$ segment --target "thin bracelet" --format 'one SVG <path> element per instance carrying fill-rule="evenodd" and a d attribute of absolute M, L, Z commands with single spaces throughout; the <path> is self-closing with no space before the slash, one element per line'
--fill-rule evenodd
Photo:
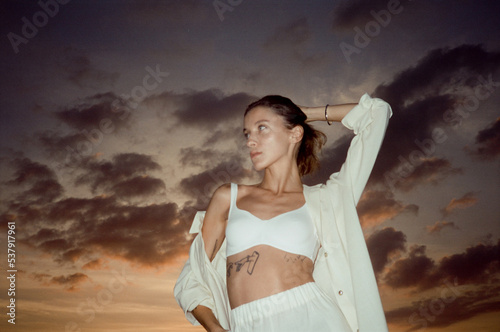
<path fill-rule="evenodd" d="M 331 125 L 331 121 L 330 123 L 328 119 L 327 109 L 329 105 L 327 104 L 326 103 L 325 110 L 325 119 L 328 125 Z"/>

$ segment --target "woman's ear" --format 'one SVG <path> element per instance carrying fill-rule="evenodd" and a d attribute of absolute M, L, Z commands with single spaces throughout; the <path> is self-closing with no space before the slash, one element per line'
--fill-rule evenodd
<path fill-rule="evenodd" d="M 296 125 L 295 127 L 291 129 L 291 133 L 290 138 L 293 144 L 294 143 L 298 143 L 301 141 L 303 137 L 304 131 L 303 127 L 299 125 Z"/>

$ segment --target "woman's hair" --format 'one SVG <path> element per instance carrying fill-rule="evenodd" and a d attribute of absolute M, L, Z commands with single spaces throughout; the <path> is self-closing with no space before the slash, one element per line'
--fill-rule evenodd
<path fill-rule="evenodd" d="M 254 108 L 259 106 L 268 107 L 283 118 L 287 128 L 291 129 L 298 125 L 302 127 L 304 131 L 303 137 L 299 148 L 296 162 L 298 166 L 300 177 L 313 172 L 319 168 L 319 159 L 317 155 L 326 141 L 326 137 L 324 133 L 315 129 L 305 122 L 307 118 L 306 114 L 295 104 L 288 98 L 277 95 L 268 95 L 250 104 L 245 111 L 244 115 Z"/>

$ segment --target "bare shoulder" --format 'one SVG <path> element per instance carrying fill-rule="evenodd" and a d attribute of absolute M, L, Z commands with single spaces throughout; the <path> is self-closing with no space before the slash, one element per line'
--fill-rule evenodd
<path fill-rule="evenodd" d="M 240 184 L 239 186 L 238 184 L 238 198 L 240 199 L 249 195 L 255 194 L 260 190 L 257 185 L 258 184 L 248 185 L 244 185 Z"/>
<path fill-rule="evenodd" d="M 208 206 L 204 219 L 202 227 L 203 240 L 205 245 L 205 250 L 210 260 L 213 260 L 221 246 L 225 237 L 225 229 L 228 217 L 230 204 L 230 195 L 231 185 L 225 184 L 216 189 Z"/>
<path fill-rule="evenodd" d="M 216 189 L 212 197 L 206 212 L 208 216 L 217 220 L 224 221 L 226 220 L 229 211 L 231 195 L 231 184 L 227 183 L 222 185 Z"/>
<path fill-rule="evenodd" d="M 231 185 L 229 182 L 218 187 L 215 191 L 212 197 L 211 203 L 214 202 L 225 205 L 226 203 L 228 207 L 230 203 L 231 191 Z"/>

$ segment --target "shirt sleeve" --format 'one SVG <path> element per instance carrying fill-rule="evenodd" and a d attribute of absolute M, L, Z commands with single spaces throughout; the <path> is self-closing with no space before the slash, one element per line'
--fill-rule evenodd
<path fill-rule="evenodd" d="M 352 140 L 349 147 L 346 159 L 339 172 L 333 173 L 327 182 L 336 182 L 344 186 L 351 188 L 353 199 L 356 205 L 359 200 L 370 175 L 384 137 L 389 118 L 392 116 L 392 110 L 388 103 L 378 98 L 371 98 L 368 94 L 364 94 L 357 105 L 343 118 L 342 123 L 346 128 L 353 130 L 355 136 Z"/>
<path fill-rule="evenodd" d="M 212 262 L 211 263 L 205 252 L 203 238 L 201 232 L 201 227 L 203 220 L 204 212 L 199 212 L 195 217 L 191 230 L 191 232 L 199 231 L 191 246 L 188 259 L 183 268 L 174 288 L 174 295 L 177 302 L 183 310 L 188 321 L 195 325 L 200 324 L 193 315 L 191 311 L 199 305 L 202 305 L 211 309 L 221 325 L 225 328 L 229 328 L 229 303 L 228 303 L 224 276 L 226 259 L 225 254 L 225 240 Z"/>
<path fill-rule="evenodd" d="M 203 280 L 198 278 L 196 271 L 199 267 L 195 265 L 193 270 L 192 262 L 196 264 L 197 258 L 191 252 L 188 260 L 185 264 L 177 281 L 174 288 L 174 295 L 179 305 L 183 310 L 187 319 L 194 325 L 200 325 L 190 311 L 194 310 L 199 304 L 207 307 L 214 311 L 215 307 L 212 294 Z M 190 249 L 194 249 L 193 245 Z"/>

